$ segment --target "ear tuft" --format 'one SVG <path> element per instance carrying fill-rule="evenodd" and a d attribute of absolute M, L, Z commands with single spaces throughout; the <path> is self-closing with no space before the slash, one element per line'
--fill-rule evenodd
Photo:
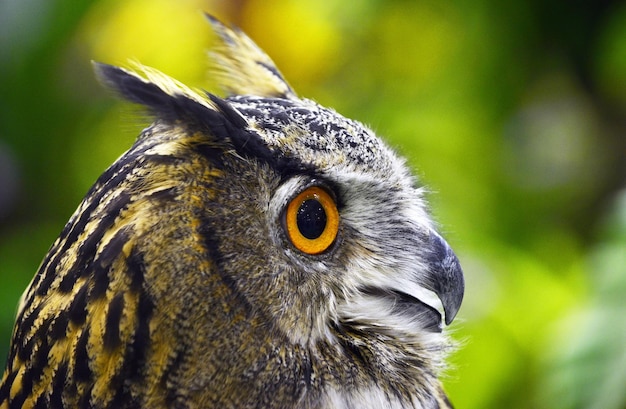
<path fill-rule="evenodd" d="M 211 15 L 205 14 L 218 38 L 218 43 L 210 53 L 213 74 L 224 89 L 230 95 L 245 95 L 291 99 L 297 99 L 296 94 L 284 78 L 271 59 L 245 34 L 238 28 L 229 28 Z"/>
<path fill-rule="evenodd" d="M 248 124 L 245 118 L 228 103 L 210 94 L 205 95 L 194 91 L 170 77 L 158 71 L 148 67 L 137 65 L 141 73 L 110 65 L 94 62 L 93 66 L 98 78 L 106 87 L 111 89 L 127 100 L 143 105 L 153 114 L 160 119 L 173 123 L 179 123 L 189 128 L 202 128 L 218 138 L 229 138 L 228 133 L 246 129 Z"/>
<path fill-rule="evenodd" d="M 116 92 L 125 99 L 145 106 L 156 113 L 168 110 L 171 106 L 172 95 L 169 94 L 157 85 L 146 80 L 135 73 L 122 68 L 106 64 L 96 62 L 92 62 L 97 77 L 104 86 Z"/>

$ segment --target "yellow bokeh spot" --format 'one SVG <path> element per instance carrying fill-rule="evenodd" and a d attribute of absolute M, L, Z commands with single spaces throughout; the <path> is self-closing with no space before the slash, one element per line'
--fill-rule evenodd
<path fill-rule="evenodd" d="M 206 77 L 207 64 L 205 51 L 209 44 L 211 36 L 210 27 L 201 14 L 208 6 L 206 1 L 192 0 L 173 1 L 169 0 L 128 0 L 126 1 L 102 2 L 93 8 L 84 20 L 79 32 L 79 40 L 85 42 L 90 50 L 90 57 L 95 60 L 115 65 L 126 65 L 129 59 L 138 61 L 142 64 L 154 67 L 184 82 L 201 85 Z"/>
<path fill-rule="evenodd" d="M 252 0 L 247 2 L 242 12 L 240 24 L 250 37 L 271 57 L 287 79 L 298 90 L 297 84 L 304 84 L 312 82 L 332 70 L 336 65 L 337 55 L 341 47 L 340 41 L 341 37 L 330 16 L 332 3 L 324 7 L 325 2 L 315 2 L 315 7 L 308 1 L 282 0 Z"/>
<path fill-rule="evenodd" d="M 399 3 L 394 7 L 389 7 L 384 13 L 379 16 L 379 22 L 373 28 L 375 35 L 369 57 L 372 67 L 382 67 L 378 70 L 384 70 L 390 82 L 396 82 L 402 88 L 410 87 L 415 90 L 429 87 L 438 80 L 449 66 L 451 59 L 457 49 L 459 40 L 461 36 L 459 21 L 456 14 L 442 5 L 435 6 L 429 3 L 422 3 L 416 2 L 409 5 Z M 410 19 L 405 16 L 411 15 Z"/>

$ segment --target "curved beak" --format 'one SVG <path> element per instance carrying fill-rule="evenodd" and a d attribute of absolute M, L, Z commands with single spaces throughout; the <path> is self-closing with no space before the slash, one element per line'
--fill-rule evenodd
<path fill-rule="evenodd" d="M 401 319 L 402 325 L 416 326 L 428 332 L 440 332 L 453 321 L 461 305 L 465 286 L 463 272 L 457 257 L 445 240 L 435 230 L 430 229 L 416 232 L 412 243 L 416 248 L 406 247 L 404 256 L 399 264 L 401 268 L 390 270 L 397 274 L 380 275 L 384 281 L 375 282 L 362 286 L 358 294 L 346 307 L 346 316 L 355 316 L 362 320 L 364 316 L 372 316 L 371 321 L 388 320 L 390 316 Z M 387 309 L 380 306 L 386 305 L 379 303 L 380 299 L 387 300 Z M 363 310 L 369 311 L 363 314 Z"/>
<path fill-rule="evenodd" d="M 428 264 L 428 274 L 423 283 L 425 287 L 433 291 L 438 296 L 441 301 L 445 315 L 445 322 L 447 326 L 452 322 L 458 311 L 461 305 L 464 293 L 464 275 L 458 259 L 453 251 L 448 244 L 439 234 L 430 229 L 429 237 L 430 250 L 427 255 L 426 260 Z"/>

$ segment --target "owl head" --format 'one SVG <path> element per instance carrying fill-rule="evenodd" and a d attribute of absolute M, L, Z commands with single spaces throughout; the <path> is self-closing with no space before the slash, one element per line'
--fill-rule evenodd
<path fill-rule="evenodd" d="M 464 292 L 464 279 L 457 257 L 436 230 L 425 203 L 425 192 L 402 159 L 365 125 L 296 95 L 271 60 L 243 33 L 208 17 L 220 40 L 211 57 L 227 97 L 194 90 L 153 69 L 136 65 L 133 70 L 95 63 L 95 69 L 102 82 L 128 100 L 143 105 L 154 116 L 154 123 L 143 131 L 133 146 L 98 179 L 51 249 L 21 304 L 14 341 L 21 340 L 10 361 L 14 367 L 50 344 L 20 352 L 30 339 L 42 334 L 24 323 L 51 321 L 47 330 L 68 344 L 57 352 L 48 375 L 38 375 L 52 383 L 61 376 L 91 403 L 134 402 L 140 406 L 299 407 L 446 407 L 448 402 L 437 378 L 449 345 L 444 330 L 458 312 Z"/>

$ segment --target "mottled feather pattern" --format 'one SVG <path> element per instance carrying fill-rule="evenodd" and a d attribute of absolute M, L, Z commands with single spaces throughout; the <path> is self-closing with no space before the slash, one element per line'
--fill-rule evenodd
<path fill-rule="evenodd" d="M 52 404 L 53 395 L 49 383 L 62 382 L 69 387 L 63 396 L 72 407 L 83 399 L 101 407 L 117 407 L 127 396 L 118 395 L 123 389 L 117 385 L 147 376 L 158 379 L 167 368 L 176 352 L 176 346 L 164 343 L 156 350 L 150 348 L 157 322 L 151 320 L 155 306 L 155 299 L 145 288 L 146 258 L 159 255 L 145 253 L 139 242 L 158 232 L 183 237 L 190 232 L 165 229 L 160 216 L 187 218 L 188 214 L 173 213 L 163 205 L 164 201 L 190 202 L 193 191 L 180 189 L 180 180 L 186 173 L 208 180 L 220 171 L 206 167 L 200 176 L 199 160 L 190 160 L 192 151 L 185 152 L 185 146 L 158 140 L 158 135 L 145 138 L 125 155 L 98 180 L 51 249 L 20 306 L 18 320 L 23 323 L 15 329 L 14 339 L 20 340 L 20 345 L 13 349 L 9 357 L 8 374 L 14 376 L 13 385 L 22 385 L 21 391 L 12 388 L 13 406 L 19 407 L 18 401 L 26 399 Z M 187 147 L 199 146 L 202 142 L 190 135 Z M 20 369 L 13 375 L 10 368 Z"/>
<path fill-rule="evenodd" d="M 438 378 L 451 345 L 444 330 L 457 313 L 463 294 L 463 275 L 456 256 L 436 231 L 425 204 L 424 190 L 411 175 L 404 162 L 367 127 L 306 99 L 299 99 L 272 62 L 242 31 L 230 28 L 208 16 L 220 42 L 211 55 L 218 68 L 215 74 L 228 94 L 225 98 L 193 89 L 153 69 L 136 65 L 130 70 L 97 63 L 93 64 L 101 82 L 124 98 L 144 106 L 155 119 L 131 147 L 95 182 L 49 251 L 20 303 L 7 366 L 0 387 L 0 408 L 346 408 L 451 408 Z M 285 209 L 294 196 L 312 186 L 322 187 L 332 197 L 341 217 L 335 241 L 321 254 L 306 254 L 293 245 L 285 231 Z"/>

